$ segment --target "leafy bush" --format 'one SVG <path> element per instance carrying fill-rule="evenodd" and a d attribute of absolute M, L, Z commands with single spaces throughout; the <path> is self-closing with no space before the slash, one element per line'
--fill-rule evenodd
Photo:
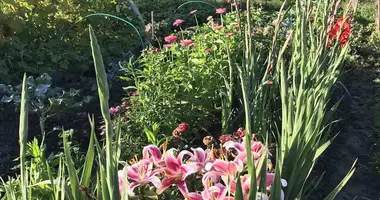
<path fill-rule="evenodd" d="M 46 0 L 40 1 L 19 0 L 13 1 L 0 0 L 1 11 L 0 18 L 0 48 L 8 51 L 0 51 L 0 81 L 8 83 L 12 81 L 19 82 L 21 75 L 25 72 L 38 75 L 44 73 L 50 73 L 59 70 L 65 70 L 80 76 L 89 70 L 89 65 L 91 61 L 91 53 L 88 49 L 88 37 L 86 30 L 86 23 L 79 23 L 70 30 L 68 29 L 73 23 L 87 15 L 99 12 L 113 14 L 129 20 L 134 24 L 138 24 L 137 17 L 126 7 L 116 1 L 106 2 L 98 0 L 94 1 L 50 1 Z M 87 22 L 93 23 L 96 28 L 101 33 L 99 39 L 101 44 L 104 48 L 105 61 L 108 63 L 115 57 L 119 59 L 126 55 L 127 51 L 137 46 L 141 46 L 140 40 L 133 29 L 118 21 L 109 19 L 108 20 L 101 16 L 89 18 Z M 116 10 L 117 5 L 120 9 Z"/>
<path fill-rule="evenodd" d="M 206 128 L 216 115 L 222 112 L 223 108 L 227 103 L 221 103 L 239 92 L 239 88 L 233 88 L 236 80 L 229 79 L 231 73 L 236 75 L 238 71 L 235 66 L 242 63 L 243 57 L 242 51 L 243 45 L 243 40 L 235 14 L 224 16 L 223 22 L 218 19 L 210 19 L 207 24 L 170 35 L 165 38 L 167 44 L 160 49 L 151 48 L 145 51 L 136 61 L 123 68 L 127 76 L 121 78 L 129 82 L 133 79 L 136 87 L 127 87 L 137 91 L 139 95 L 131 98 L 131 110 L 126 114 L 132 124 L 137 125 L 137 130 L 142 130 L 145 126 L 150 127 L 157 122 L 163 132 L 170 133 L 178 123 L 183 122 L 189 123 L 193 127 L 202 127 Z M 256 34 L 254 38 L 257 42 L 257 49 L 263 53 L 268 51 L 267 46 L 270 42 L 269 35 L 260 27 L 267 19 L 260 16 L 265 13 L 259 10 L 255 14 L 255 30 Z M 226 118 L 233 118 L 228 112 Z"/>

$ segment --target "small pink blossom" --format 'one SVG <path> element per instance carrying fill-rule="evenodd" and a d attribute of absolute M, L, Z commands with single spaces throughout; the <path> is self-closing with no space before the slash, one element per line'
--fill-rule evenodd
<path fill-rule="evenodd" d="M 231 135 L 221 135 L 219 138 L 219 140 L 222 144 L 232 140 L 232 139 Z"/>
<path fill-rule="evenodd" d="M 139 95 L 137 91 L 133 91 L 135 92 L 132 92 L 130 96 L 135 97 Z"/>
<path fill-rule="evenodd" d="M 172 46 L 172 44 L 164 44 L 163 47 L 167 49 L 171 48 Z"/>
<path fill-rule="evenodd" d="M 214 24 L 211 26 L 216 30 L 220 30 L 224 28 L 222 25 Z"/>
<path fill-rule="evenodd" d="M 191 14 L 195 14 L 197 11 L 198 10 L 193 10 L 189 13 Z"/>
<path fill-rule="evenodd" d="M 179 124 L 175 130 L 179 132 L 179 133 L 183 133 L 187 131 L 189 128 L 189 124 L 185 123 L 180 123 L 182 124 Z"/>
<path fill-rule="evenodd" d="M 181 40 L 180 43 L 181 46 L 188 47 L 194 46 L 196 44 L 191 40 Z"/>
<path fill-rule="evenodd" d="M 165 42 L 170 43 L 175 43 L 177 39 L 177 36 L 173 35 L 169 35 L 171 36 L 167 36 L 164 38 Z"/>
<path fill-rule="evenodd" d="M 230 32 L 226 33 L 227 38 L 228 37 L 230 37 L 234 34 L 231 32 Z"/>
<path fill-rule="evenodd" d="M 183 22 L 184 24 L 184 20 L 180 19 L 177 19 L 173 24 L 173 26 L 180 26 Z"/>
<path fill-rule="evenodd" d="M 217 9 L 216 10 L 216 14 L 222 14 L 226 13 L 227 9 L 225 8 L 219 8 Z"/>
<path fill-rule="evenodd" d="M 109 111 L 111 115 L 115 115 L 119 113 L 120 109 L 120 106 L 116 106 L 118 107 L 111 107 L 109 110 Z"/>
<path fill-rule="evenodd" d="M 239 128 L 234 134 L 234 136 L 238 137 L 240 139 L 244 137 L 245 135 L 244 129 L 243 128 Z"/>

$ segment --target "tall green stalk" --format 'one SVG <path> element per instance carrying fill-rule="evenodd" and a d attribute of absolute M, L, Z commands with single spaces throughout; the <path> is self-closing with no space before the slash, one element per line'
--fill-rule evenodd
<path fill-rule="evenodd" d="M 26 168 L 26 162 L 25 158 L 27 145 L 28 131 L 28 92 L 26 74 L 24 74 L 22 87 L 21 102 L 20 116 L 19 133 L 20 155 L 20 161 L 21 183 L 21 187 L 22 199 L 24 200 L 28 200 L 28 189 L 29 191 L 28 184 L 28 176 Z"/>
<path fill-rule="evenodd" d="M 102 116 L 105 124 L 106 140 L 106 167 L 105 165 L 106 171 L 106 179 L 109 195 L 110 193 L 110 199 L 119 199 L 119 194 L 117 186 L 117 164 L 114 158 L 112 145 L 113 137 L 113 131 L 112 124 L 109 111 L 109 102 L 108 104 L 109 96 L 109 89 L 107 81 L 107 78 L 102 57 L 99 45 L 98 45 L 96 37 L 93 28 L 89 25 L 89 30 L 91 43 L 92 53 L 94 61 L 96 76 L 98 87 L 98 93 L 99 97 Z"/>

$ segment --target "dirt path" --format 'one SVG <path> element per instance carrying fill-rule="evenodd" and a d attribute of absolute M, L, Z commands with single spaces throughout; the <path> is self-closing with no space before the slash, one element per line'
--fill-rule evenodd
<path fill-rule="evenodd" d="M 317 171 L 321 172 L 326 171 L 323 181 L 320 183 L 318 191 L 315 192 L 313 199 L 318 200 L 330 193 L 342 179 L 350 168 L 355 159 L 358 158 L 357 170 L 351 179 L 342 191 L 336 198 L 338 200 L 380 200 L 380 176 L 374 172 L 371 162 L 371 150 L 374 144 L 373 140 L 374 126 L 374 114 L 376 86 L 373 83 L 375 71 L 371 69 L 357 69 L 347 73 L 342 82 L 348 90 L 350 94 L 346 94 L 341 104 L 337 114 L 343 120 L 337 127 L 335 132 L 341 132 L 316 166 Z M 341 97 L 345 92 L 343 87 L 334 93 L 336 93 L 337 98 Z"/>

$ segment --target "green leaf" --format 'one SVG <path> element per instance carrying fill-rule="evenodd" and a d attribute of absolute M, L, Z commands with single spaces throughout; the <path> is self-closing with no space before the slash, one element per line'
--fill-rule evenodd
<path fill-rule="evenodd" d="M 19 133 L 20 151 L 21 181 L 21 188 L 22 198 L 23 200 L 27 200 L 28 198 L 28 184 L 27 180 L 28 174 L 26 168 L 26 157 L 25 159 L 26 153 L 27 144 L 28 132 L 28 96 L 27 81 L 26 74 L 24 74 L 22 87 L 21 104 L 20 114 Z"/>
<path fill-rule="evenodd" d="M 71 156 L 70 147 L 68 143 L 67 137 L 72 134 L 73 130 L 69 130 L 71 131 L 65 131 L 62 133 L 63 139 L 64 150 L 66 165 L 68 170 L 70 183 L 71 191 L 72 195 L 74 196 L 76 200 L 84 199 L 84 196 L 82 196 L 80 191 L 79 188 L 79 182 L 77 172 L 75 168 L 73 160 Z"/>
<path fill-rule="evenodd" d="M 324 200 L 334 200 L 337 195 L 343 188 L 352 176 L 354 173 L 356 169 L 355 166 L 357 162 L 357 159 L 356 159 L 353 164 L 351 168 L 347 174 L 344 178 L 336 187 Z"/>
<path fill-rule="evenodd" d="M 241 184 L 240 173 L 237 178 L 236 188 L 234 196 L 234 200 L 244 200 L 242 186 Z M 251 182 L 256 182 L 254 181 L 253 181 Z"/>
<path fill-rule="evenodd" d="M 90 139 L 85 161 L 83 170 L 80 182 L 80 184 L 85 186 L 89 186 L 89 182 L 91 177 L 91 173 L 93 165 L 93 163 L 95 155 L 95 147 L 94 143 L 95 137 L 95 129 L 94 116 L 92 116 L 92 119 L 88 119 L 91 121 L 91 128 Z"/>

